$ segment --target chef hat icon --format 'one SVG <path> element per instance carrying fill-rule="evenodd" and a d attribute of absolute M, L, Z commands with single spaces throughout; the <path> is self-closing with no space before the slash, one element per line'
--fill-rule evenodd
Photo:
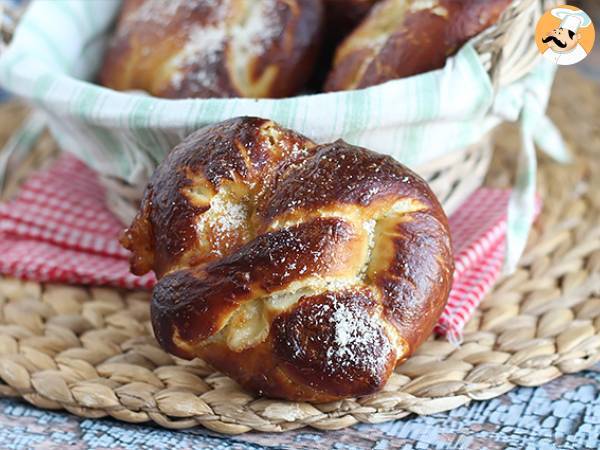
<path fill-rule="evenodd" d="M 566 29 L 571 31 L 575 33 L 581 28 L 588 27 L 591 23 L 591 19 L 585 12 L 580 10 L 576 11 L 566 8 L 555 8 L 551 10 L 551 14 L 561 20 L 560 28 Z"/>

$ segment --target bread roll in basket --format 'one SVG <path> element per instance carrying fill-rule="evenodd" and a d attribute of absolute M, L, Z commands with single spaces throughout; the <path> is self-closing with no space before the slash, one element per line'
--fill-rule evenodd
<path fill-rule="evenodd" d="M 367 17 L 346 39 L 337 49 L 332 69 L 328 76 L 325 89 L 329 91 L 356 89 L 375 85 L 388 81 L 419 74 L 443 67 L 448 57 L 453 54 L 466 42 L 496 23 L 512 0 L 442 0 L 436 1 L 408 0 L 382 0 L 375 5 Z"/>
<path fill-rule="evenodd" d="M 122 242 L 132 253 L 132 272 L 141 275 L 153 269 L 159 279 L 152 296 L 152 323 L 157 340 L 166 350 L 184 358 L 200 357 L 253 391 L 269 396 L 293 400 L 323 402 L 375 393 L 383 387 L 397 363 L 406 360 L 431 333 L 444 308 L 452 282 L 453 262 L 447 219 L 435 195 L 417 174 L 390 158 L 341 141 L 319 145 L 266 119 L 241 118 L 202 128 L 185 139 L 160 164 L 146 190 L 140 211 Z"/>
<path fill-rule="evenodd" d="M 184 98 L 245 97 L 253 98 L 284 97 L 296 94 L 304 85 L 311 74 L 320 44 L 323 15 L 322 0 L 259 0 L 184 1 L 124 0 L 116 30 L 104 59 L 100 77 L 101 83 L 111 88 L 121 90 L 143 90 L 159 97 Z"/>

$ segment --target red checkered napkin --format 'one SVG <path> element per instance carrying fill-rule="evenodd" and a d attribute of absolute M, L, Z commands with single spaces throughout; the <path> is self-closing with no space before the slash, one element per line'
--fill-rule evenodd
<path fill-rule="evenodd" d="M 122 229 L 121 223 L 105 206 L 103 190 L 94 172 L 72 156 L 64 155 L 50 168 L 32 175 L 15 199 L 0 206 L 0 273 L 31 280 L 114 286 L 118 287 L 150 289 L 156 283 L 153 275 L 137 277 L 129 273 L 128 254 L 119 244 L 117 238 Z M 450 219 L 456 262 L 455 280 L 446 309 L 437 326 L 437 332 L 458 340 L 462 329 L 483 297 L 499 276 L 503 260 L 507 205 L 510 191 L 483 188 L 475 192 Z"/>
<path fill-rule="evenodd" d="M 128 252 L 121 247 L 117 239 L 123 227 L 119 221 L 107 208 L 104 201 L 105 195 L 95 173 L 81 162 L 70 155 L 63 155 L 49 169 L 33 174 L 23 185 L 17 197 L 11 202 L 0 205 L 0 273 L 37 281 L 47 281 L 82 284 L 109 285 L 128 288 L 151 288 L 156 280 L 153 275 L 137 277 L 129 273 Z"/>

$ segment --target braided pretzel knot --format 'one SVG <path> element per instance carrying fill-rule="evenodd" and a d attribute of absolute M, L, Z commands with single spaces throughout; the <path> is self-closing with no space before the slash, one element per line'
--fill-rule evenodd
<path fill-rule="evenodd" d="M 340 141 L 321 146 L 270 121 L 256 118 L 238 118 L 198 130 L 177 146 L 157 169 L 146 191 L 141 210 L 123 238 L 123 244 L 133 252 L 132 269 L 138 275 L 154 269 L 159 279 L 152 297 L 152 322 L 158 342 L 168 351 L 183 358 L 201 357 L 250 389 L 269 396 L 295 400 L 326 401 L 372 393 L 382 388 L 397 363 L 406 359 L 431 332 L 444 307 L 451 283 L 453 265 L 447 220 L 433 193 L 422 179 L 392 159 Z"/>

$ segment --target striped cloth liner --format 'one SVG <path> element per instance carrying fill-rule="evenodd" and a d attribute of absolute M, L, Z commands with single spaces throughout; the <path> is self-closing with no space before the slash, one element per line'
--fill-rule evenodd
<path fill-rule="evenodd" d="M 64 155 L 48 169 L 34 174 L 25 182 L 16 198 L 0 207 L 0 273 L 36 281 L 78 284 L 108 285 L 116 287 L 150 289 L 156 281 L 152 273 L 139 278 L 129 273 L 128 252 L 118 245 L 117 237 L 124 227 L 107 208 L 104 202 L 104 191 L 94 172 L 71 155 Z M 479 303 L 499 276 L 504 255 L 506 225 L 506 208 L 510 195 L 510 191 L 482 188 L 475 192 L 449 219 L 455 252 L 455 267 L 454 282 L 445 311 L 436 329 L 441 334 L 446 334 L 451 342 L 458 342 L 463 328 Z"/>
<path fill-rule="evenodd" d="M 120 0 L 36 0 L 27 10 L 7 51 L 0 56 L 0 85 L 29 101 L 45 113 L 47 123 L 62 149 L 74 153 L 96 171 L 136 184 L 147 178 L 164 154 L 189 133 L 201 126 L 241 115 L 265 117 L 305 134 L 318 142 L 329 142 L 339 138 L 392 156 L 412 168 L 426 165 L 447 154 L 477 142 L 490 130 L 503 121 L 520 121 L 523 128 L 523 140 L 518 181 L 509 206 L 506 270 L 513 269 L 524 247 L 534 214 L 535 163 L 534 141 L 559 160 L 568 161 L 566 149 L 558 132 L 544 114 L 556 67 L 543 59 L 528 76 L 496 91 L 473 46 L 468 42 L 442 69 L 360 90 L 299 96 L 285 99 L 200 99 L 178 100 L 160 99 L 132 93 L 116 92 L 91 83 L 99 66 L 111 27 L 120 6 Z"/>

